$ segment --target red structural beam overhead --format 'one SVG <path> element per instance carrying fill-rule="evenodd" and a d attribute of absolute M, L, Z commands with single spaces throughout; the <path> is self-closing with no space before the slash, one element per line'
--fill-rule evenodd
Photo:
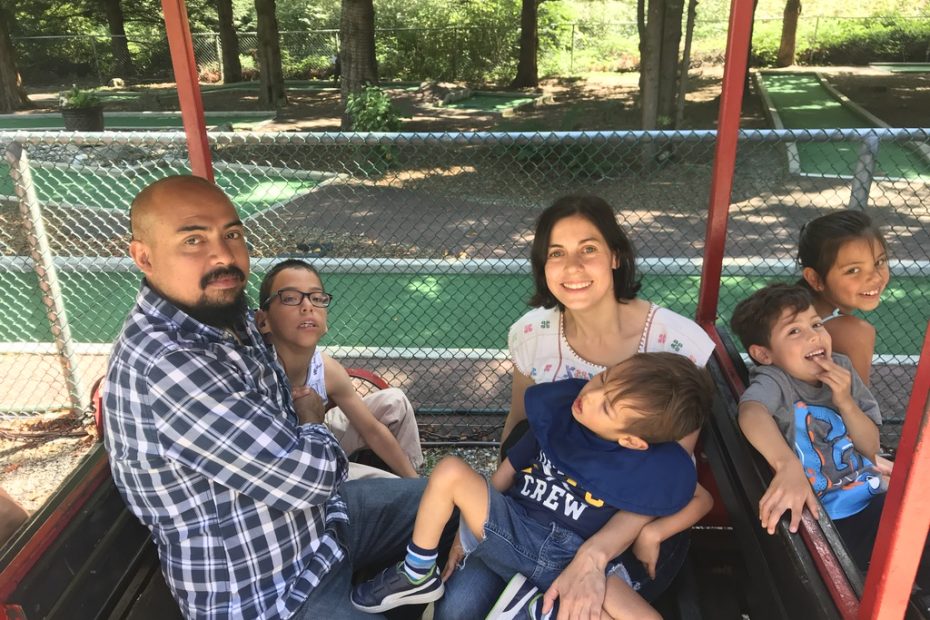
<path fill-rule="evenodd" d="M 188 144 L 189 157 L 193 174 L 214 182 L 212 162 L 207 138 L 205 121 L 197 68 L 189 26 L 188 17 L 184 0 L 162 0 L 162 4 L 167 35 L 178 94 L 183 125 Z"/>

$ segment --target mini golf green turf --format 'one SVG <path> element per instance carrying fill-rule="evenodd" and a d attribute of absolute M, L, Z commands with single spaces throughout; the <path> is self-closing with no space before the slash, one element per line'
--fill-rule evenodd
<path fill-rule="evenodd" d="M 105 128 L 109 130 L 132 129 L 183 129 L 182 119 L 179 114 L 160 115 L 156 113 L 125 116 L 116 116 L 105 113 Z M 23 114 L 0 115 L 0 130 L 63 130 L 63 121 L 60 115 L 48 115 L 44 116 Z M 238 125 L 262 122 L 274 118 L 274 112 L 269 111 L 267 115 L 261 116 L 231 112 L 227 113 L 206 112 L 205 117 L 206 126 L 213 127 L 223 124 Z"/>
<path fill-rule="evenodd" d="M 842 104 L 812 75 L 779 73 L 763 75 L 763 79 L 769 95 L 785 128 L 794 129 L 851 128 L 871 128 L 871 123 Z M 797 142 L 801 173 L 820 176 L 849 176 L 853 174 L 858 157 L 859 142 L 831 142 L 825 143 Z M 882 142 L 876 164 L 875 175 L 897 178 L 930 180 L 930 164 L 915 151 L 897 143 Z"/>
<path fill-rule="evenodd" d="M 883 69 L 895 73 L 923 73 L 930 72 L 930 63 L 869 63 L 870 68 Z"/>
<path fill-rule="evenodd" d="M 32 166 L 33 179 L 40 201 L 60 203 L 89 207 L 127 209 L 131 201 L 142 188 L 168 174 L 190 174 L 189 168 L 179 166 L 171 169 L 137 170 L 131 178 L 123 177 L 120 170 L 115 169 L 113 177 L 103 174 L 98 170 L 78 170 Z M 258 174 L 219 168 L 215 172 L 216 183 L 232 198 L 238 209 L 241 217 L 246 218 L 268 207 L 291 199 L 312 189 L 318 185 L 318 181 L 310 179 L 276 178 L 265 172 Z M 0 195 L 15 196 L 8 166 L 4 163 L 0 163 Z"/>
<path fill-rule="evenodd" d="M 493 93 L 487 92 L 474 92 L 469 98 L 448 104 L 443 107 L 458 109 L 478 110 L 488 112 L 499 112 L 532 102 L 537 98 L 520 94 Z"/>
<path fill-rule="evenodd" d="M 506 348 L 508 327 L 526 310 L 532 284 L 530 275 L 410 275 L 374 274 L 324 274 L 327 289 L 336 297 L 330 312 L 330 330 L 323 344 L 349 346 L 431 348 Z M 74 339 L 78 342 L 109 342 L 116 336 L 135 297 L 140 279 L 139 274 L 120 272 L 96 273 L 63 272 L 59 274 Z M 879 308 L 867 316 L 879 334 L 876 352 L 900 355 L 918 355 L 925 323 L 925 314 L 914 310 L 930 298 L 930 278 L 893 278 Z M 0 272 L 0 313 L 15 311 L 17 320 L 0 323 L 0 342 L 47 342 L 51 340 L 34 273 Z M 642 297 L 688 316 L 693 316 L 699 284 L 698 276 L 652 276 L 644 279 Z M 732 307 L 751 292 L 774 280 L 754 277 L 724 277 L 722 291 L 720 324 L 727 324 Z M 249 294 L 255 300 L 260 274 L 253 274 Z"/>

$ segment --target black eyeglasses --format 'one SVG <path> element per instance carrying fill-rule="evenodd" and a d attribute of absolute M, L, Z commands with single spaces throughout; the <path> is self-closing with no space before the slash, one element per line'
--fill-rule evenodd
<path fill-rule="evenodd" d="M 277 296 L 283 305 L 294 306 L 299 306 L 302 302 L 304 298 L 307 298 L 313 306 L 320 308 L 326 308 L 331 304 L 333 297 L 331 294 L 319 291 L 305 292 L 295 289 L 288 288 L 277 291 L 271 296 Z M 270 305 L 271 299 L 269 298 L 265 305 L 265 309 Z"/>

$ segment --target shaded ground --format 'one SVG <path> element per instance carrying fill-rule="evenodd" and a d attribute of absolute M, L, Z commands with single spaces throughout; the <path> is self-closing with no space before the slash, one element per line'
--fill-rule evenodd
<path fill-rule="evenodd" d="M 519 112 L 512 118 L 469 110 L 433 107 L 422 101 L 409 87 L 397 88 L 386 85 L 405 118 L 403 131 L 554 130 L 638 129 L 640 122 L 638 104 L 638 73 L 624 73 L 592 73 L 581 77 L 543 79 L 538 92 L 547 96 L 552 102 Z M 839 90 L 894 127 L 926 127 L 930 122 L 930 73 L 894 74 L 866 67 L 797 67 L 790 71 L 823 72 Z M 339 93 L 336 89 L 314 90 L 290 90 L 288 105 L 280 110 L 274 123 L 264 126 L 262 130 L 334 131 L 339 129 Z M 685 128 L 709 129 L 715 126 L 723 67 L 706 65 L 690 70 Z M 262 109 L 254 91 L 220 91 L 204 92 L 204 107 L 210 111 L 245 111 Z M 154 85 L 149 93 L 136 100 L 108 102 L 107 109 L 114 111 L 150 110 L 178 110 L 177 97 L 154 89 L 170 85 Z M 743 126 L 751 128 L 768 126 L 756 95 L 751 89 L 744 99 Z M 43 91 L 30 93 L 38 112 L 55 111 L 57 92 Z"/>
<path fill-rule="evenodd" d="M 385 85 L 405 119 L 403 131 L 435 131 L 528 130 L 637 129 L 641 123 L 638 105 L 638 73 L 597 73 L 578 78 L 554 78 L 542 80 L 539 91 L 551 102 L 520 111 L 513 118 L 503 118 L 499 115 L 472 110 L 435 107 L 426 103 L 410 87 L 396 88 Z M 279 111 L 275 122 L 264 126 L 262 130 L 334 131 L 339 129 L 339 93 L 336 89 L 288 91 L 289 104 Z M 685 128 L 714 128 L 722 71 L 721 67 L 710 66 L 691 70 Z M 203 92 L 204 108 L 209 111 L 248 111 L 262 109 L 255 92 L 234 90 Z M 177 97 L 156 89 L 169 85 L 153 85 L 147 94 L 135 100 L 107 101 L 107 111 L 178 110 Z M 42 91 L 29 93 L 39 112 L 56 111 L 57 92 Z M 749 126 L 765 126 L 761 110 L 751 93 L 747 98 L 745 123 Z"/>

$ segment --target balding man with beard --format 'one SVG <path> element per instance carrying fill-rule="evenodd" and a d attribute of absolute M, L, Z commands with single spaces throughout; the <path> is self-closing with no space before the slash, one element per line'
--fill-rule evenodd
<path fill-rule="evenodd" d="M 189 618 L 372 618 L 353 609 L 348 601 L 353 571 L 403 558 L 424 480 L 363 480 L 346 483 L 347 457 L 333 436 L 322 423 L 322 404 L 311 395 L 292 394 L 285 374 L 262 339 L 247 308 L 245 289 L 250 269 L 244 227 L 228 197 L 213 184 L 192 175 L 163 178 L 143 190 L 132 203 L 130 255 L 144 275 L 138 297 L 114 346 L 104 387 L 105 439 L 115 483 L 132 512 L 153 532 L 166 581 L 183 614 Z"/>

